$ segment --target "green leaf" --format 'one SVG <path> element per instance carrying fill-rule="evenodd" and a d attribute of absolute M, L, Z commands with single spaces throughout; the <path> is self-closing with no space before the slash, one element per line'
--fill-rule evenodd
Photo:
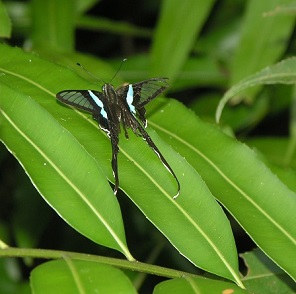
<path fill-rule="evenodd" d="M 225 294 L 229 293 L 241 294 L 248 293 L 247 291 L 242 289 L 230 282 L 220 281 L 198 277 L 186 277 L 165 281 L 160 283 L 154 288 L 153 294 L 167 294 L 165 293 L 175 294 L 184 293 L 189 294 L 193 294 L 200 293 L 198 294 L 219 293 L 225 293 Z"/>
<path fill-rule="evenodd" d="M 2 84 L 1 91 L 3 95 L 1 102 L 2 123 L 1 134 L 1 139 L 7 147 L 22 164 L 29 176 L 40 193 L 52 207 L 56 209 L 61 216 L 78 231 L 94 241 L 104 245 L 118 250 L 130 257 L 129 253 L 126 247 L 123 226 L 119 206 L 103 174 L 92 157 L 83 151 L 83 147 L 79 145 L 73 136 L 60 126 L 44 109 L 28 96 Z"/>
<path fill-rule="evenodd" d="M 49 51 L 72 52 L 74 49 L 74 39 L 75 29 L 74 25 L 75 17 L 75 1 L 69 0 L 46 0 L 42 1 L 34 0 L 31 2 L 32 20 L 32 41 L 34 49 Z"/>
<path fill-rule="evenodd" d="M 292 279 L 287 276 L 285 272 L 278 267 L 269 259 L 267 257 L 262 251 L 257 249 L 252 252 L 247 252 L 240 255 L 245 262 L 248 268 L 248 273 L 244 278 L 247 289 L 252 293 L 268 293 L 272 294 L 283 293 L 295 293 L 296 287 L 295 283 Z"/>
<path fill-rule="evenodd" d="M 258 1 L 255 0 L 246 2 L 247 4 L 245 17 L 241 25 L 242 31 L 240 42 L 235 54 L 232 69 L 232 85 L 249 75 L 276 61 L 283 53 L 287 47 L 287 42 L 294 28 L 295 17 L 284 15 L 276 15 L 268 16 L 264 14 L 266 12 L 276 8 L 278 6 L 288 4 L 294 2 L 293 0 L 264 0 Z"/>
<path fill-rule="evenodd" d="M 262 250 L 281 267 L 294 278 L 296 277 L 296 268 L 292 260 L 296 260 L 296 194 L 290 190 L 267 168 L 253 151 L 236 140 L 227 136 L 215 126 L 203 122 L 178 102 L 173 101 L 163 108 L 161 112 L 155 112 L 153 116 L 153 127 L 166 138 L 170 137 L 167 141 L 182 155 L 187 159 L 201 176 L 213 194 L 227 209 Z M 178 114 L 178 122 L 174 116 L 164 117 L 164 113 L 173 113 Z M 170 125 L 175 125 L 174 133 L 168 131 Z"/>
<path fill-rule="evenodd" d="M 33 64 L 37 61 L 34 56 L 27 55 L 23 56 L 19 50 L 11 51 L 5 46 L 1 46 L 2 51 L 6 54 L 7 60 L 1 69 L 2 75 L 0 79 L 2 96 L 0 102 L 2 128 L 0 135 L 1 140 L 21 163 L 37 189 L 50 205 L 72 226 L 81 233 L 97 243 L 119 250 L 132 260 L 132 258 L 127 248 L 119 205 L 102 173 L 93 157 L 89 155 L 71 134 L 67 131 L 44 109 L 44 105 L 51 105 L 51 110 L 55 111 L 56 106 L 55 95 L 43 85 L 17 73 L 15 69 L 21 64 L 28 77 L 40 76 L 41 64 L 38 70 Z M 34 101 L 31 97 L 38 97 L 39 101 Z M 44 73 L 47 81 L 49 73 Z M 55 115 L 61 117 L 58 110 Z M 8 72 L 8 68 L 13 71 Z"/>
<path fill-rule="evenodd" d="M 292 157 L 291 158 L 289 163 L 287 166 L 286 161 L 287 153 L 289 149 L 289 139 L 284 137 L 255 137 L 251 138 L 246 141 L 248 145 L 257 149 L 261 152 L 267 157 L 270 162 L 282 167 L 289 167 L 294 169 L 295 171 L 296 167 L 296 157 L 294 153 Z"/>
<path fill-rule="evenodd" d="M 295 160 L 292 161 L 288 167 L 285 162 L 285 158 L 289 149 L 288 145 L 289 145 L 288 139 L 271 137 L 266 137 L 265 139 L 255 138 L 246 141 L 248 145 L 249 145 L 254 149 L 257 154 L 259 153 L 260 159 L 270 168 L 273 173 L 277 175 L 282 182 L 290 189 L 296 193 L 296 174 L 294 166 L 296 165 Z"/>
<path fill-rule="evenodd" d="M 66 294 L 85 293 L 136 293 L 136 291 L 128 277 L 126 276 L 119 270 L 110 266 L 92 262 L 72 260 L 67 258 L 64 260 L 56 260 L 47 262 L 37 267 L 31 272 L 30 283 L 33 293 L 51 294 L 60 293 Z"/>
<path fill-rule="evenodd" d="M 1 0 L 0 3 L 0 37 L 3 38 L 9 38 L 11 35 L 11 22 L 6 10 L 5 6 Z"/>
<path fill-rule="evenodd" d="M 79 0 L 77 1 L 76 2 L 76 9 L 78 14 L 79 12 L 79 14 L 87 12 L 89 10 L 99 2 L 101 1 L 99 0 Z"/>
<path fill-rule="evenodd" d="M 181 6 L 179 0 L 166 0 L 162 2 L 161 11 L 152 46 L 151 61 L 151 74 L 156 75 L 165 76 L 171 78 L 175 78 L 187 58 L 200 30 L 204 24 L 204 22 L 207 17 L 214 2 L 213 0 L 203 1 L 195 1 L 197 0 L 184 1 Z M 192 13 L 193 10 L 196 13 Z"/>
<path fill-rule="evenodd" d="M 220 101 L 216 113 L 216 121 L 219 122 L 221 115 L 223 109 L 225 105 L 229 100 L 240 92 L 244 90 L 258 85 L 269 84 L 275 84 L 279 83 L 284 84 L 292 84 L 296 82 L 296 70 L 295 72 L 296 64 L 296 58 L 289 58 L 278 63 L 274 65 L 267 67 L 255 74 L 248 77 L 248 78 L 244 79 L 232 87 L 225 93 L 223 97 Z"/>
<path fill-rule="evenodd" d="M 12 49 L 6 46 L 0 46 L 0 53 L 7 55 L 7 61 L 1 61 L 1 72 L 0 81 L 7 92 L 6 98 L 0 104 L 8 120 L 12 116 L 14 125 L 6 123 L 1 138 L 19 160 L 45 199 L 65 218 L 73 226 L 80 225 L 79 230 L 96 242 L 128 253 L 123 243 L 123 237 L 121 233 L 120 216 L 116 201 L 103 175 L 114 181 L 110 165 L 110 142 L 104 133 L 100 132 L 96 122 L 89 115 L 58 104 L 53 94 L 65 89 L 83 89 L 96 88 L 97 86 L 83 80 L 68 69 L 47 62 L 31 54 L 26 54 L 18 49 Z M 121 187 L 146 216 L 170 241 L 186 258 L 199 267 L 216 274 L 235 281 L 241 285 L 238 272 L 237 256 L 230 226 L 228 220 L 202 180 L 186 160 L 161 140 L 149 126 L 148 131 L 152 138 L 172 167 L 181 182 L 181 193 L 177 199 L 173 200 L 176 190 L 176 182 L 152 151 L 141 139 L 131 134 L 130 139 L 126 140 L 121 135 L 119 161 L 119 172 Z M 172 101 L 157 99 L 162 105 L 156 111 L 164 115 L 164 120 L 168 120 L 175 115 L 164 110 L 167 105 L 176 104 Z M 90 200 L 98 213 L 104 215 L 106 222 L 90 213 L 87 204 Z M 32 152 L 21 157 L 22 143 Z M 166 128 L 169 133 L 174 132 L 175 124 L 171 124 Z M 32 140 L 28 143 L 24 142 L 24 135 L 17 130 L 19 129 Z M 107 233 L 102 236 L 95 235 L 100 229 Z M 93 223 L 87 223 L 88 216 L 93 219 Z M 79 188 L 78 194 L 73 188 L 73 184 Z M 108 245 L 101 238 L 108 238 Z M 165 125 L 162 120 L 157 126 Z M 42 165 L 46 162 L 47 166 Z"/>
<path fill-rule="evenodd" d="M 102 31 L 110 33 L 128 36 L 146 38 L 150 38 L 152 34 L 152 30 L 142 27 L 138 27 L 130 23 L 121 21 L 122 22 L 111 21 L 110 19 L 94 17 L 85 15 L 77 19 L 77 26 L 82 29 L 97 31 Z"/>
<path fill-rule="evenodd" d="M 295 1 L 290 1 L 292 2 L 288 4 L 284 4 L 276 7 L 270 11 L 265 12 L 264 15 L 265 16 L 282 15 L 294 15 L 296 10 L 296 8 Z"/>

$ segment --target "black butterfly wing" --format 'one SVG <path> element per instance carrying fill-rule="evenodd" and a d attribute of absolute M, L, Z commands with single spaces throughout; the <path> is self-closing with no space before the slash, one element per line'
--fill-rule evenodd
<path fill-rule="evenodd" d="M 168 86 L 168 78 L 150 78 L 152 79 L 145 80 L 141 82 L 128 85 L 121 87 L 117 89 L 117 93 L 119 97 L 127 97 L 128 90 L 131 85 L 133 89 L 133 99 L 132 104 L 137 108 L 141 108 L 143 107 L 153 99 L 162 93 Z"/>
<path fill-rule="evenodd" d="M 134 92 L 134 98 L 133 105 L 137 108 L 141 108 L 143 107 L 153 99 L 162 93 L 168 86 L 168 78 L 152 78 L 138 83 L 132 84 L 132 85 Z"/>
<path fill-rule="evenodd" d="M 110 128 L 109 124 L 107 110 L 106 112 L 104 101 L 104 96 L 101 92 L 90 90 L 66 90 L 60 92 L 56 94 L 56 98 L 63 103 L 85 111 L 92 113 L 93 118 L 99 122 L 100 128 L 106 132 L 109 137 L 109 132 Z"/>
<path fill-rule="evenodd" d="M 89 98 L 89 94 L 88 91 L 84 90 L 66 90 L 60 92 L 56 94 L 56 98 L 63 103 L 67 104 L 80 109 L 92 113 L 95 111 L 95 107 L 92 102 Z"/>
<path fill-rule="evenodd" d="M 137 113 L 140 119 L 145 127 L 147 126 L 147 122 L 145 117 L 146 111 L 144 106 L 152 100 L 163 92 L 168 86 L 168 78 L 152 78 L 138 83 L 128 85 L 122 87 L 117 90 L 117 94 L 129 108 L 132 113 Z"/>

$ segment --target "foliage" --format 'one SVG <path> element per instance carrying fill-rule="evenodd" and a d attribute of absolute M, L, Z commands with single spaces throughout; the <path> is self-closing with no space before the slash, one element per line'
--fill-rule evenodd
<path fill-rule="evenodd" d="M 205 293 L 289 293 L 295 290 L 296 230 L 295 160 L 296 124 L 295 100 L 296 60 L 292 57 L 295 46 L 293 40 L 294 20 L 293 1 L 283 0 L 243 1 L 185 1 L 181 4 L 176 0 L 150 1 L 141 6 L 129 1 L 112 8 L 112 15 L 102 15 L 107 1 L 33 0 L 29 2 L 0 2 L 0 22 L 2 42 L 0 46 L 0 138 L 3 143 L 0 153 L 1 174 L 0 241 L 0 292 L 7 293 L 91 293 L 96 290 L 105 293 L 146 293 Z M 112 82 L 118 87 L 123 81 L 136 82 L 150 77 L 165 76 L 170 78 L 170 88 L 166 96 L 155 99 L 147 106 L 148 132 L 176 173 L 181 184 L 181 194 L 175 200 L 176 182 L 142 139 L 131 134 L 129 140 L 120 137 L 119 171 L 121 192 L 115 197 L 109 184 L 113 179 L 110 163 L 110 142 L 90 115 L 62 105 L 56 101 L 55 94 L 64 89 L 98 89 L 98 81 L 76 66 L 77 61 L 102 80 L 110 81 L 122 59 L 128 55 L 128 60 Z M 144 27 L 146 18 L 151 12 L 158 17 L 156 24 Z M 249 274 L 243 276 L 244 268 L 239 268 L 239 254 L 247 250 L 242 256 Z M 253 242 L 250 247 L 245 247 L 246 237 L 245 232 Z M 9 152 L 15 157 L 27 175 L 16 165 Z M 36 258 L 53 260 L 37 265 Z M 25 269 L 30 272 L 30 283 L 26 276 Z M 23 257 L 22 262 L 15 262 L 15 257 Z M 163 278 L 154 280 L 153 274 Z"/>

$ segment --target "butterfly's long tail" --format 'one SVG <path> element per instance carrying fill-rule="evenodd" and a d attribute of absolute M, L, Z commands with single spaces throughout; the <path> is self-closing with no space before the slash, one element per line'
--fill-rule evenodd
<path fill-rule="evenodd" d="M 112 155 L 111 164 L 113 173 L 115 181 L 114 194 L 115 196 L 117 192 L 119 187 L 119 183 L 118 168 L 118 159 L 117 159 L 119 151 L 118 144 L 119 142 L 118 135 L 112 138 L 111 136 L 112 153 Z"/>
<path fill-rule="evenodd" d="M 175 199 L 179 196 L 180 192 L 180 184 L 178 179 L 172 168 L 170 166 L 160 151 L 154 143 L 150 136 L 140 124 L 138 124 L 138 129 L 140 132 L 143 138 L 146 142 L 153 150 L 159 158 L 163 164 L 171 174 L 172 174 L 176 181 L 177 185 L 177 191 L 176 195 L 174 195 L 173 199 Z"/>

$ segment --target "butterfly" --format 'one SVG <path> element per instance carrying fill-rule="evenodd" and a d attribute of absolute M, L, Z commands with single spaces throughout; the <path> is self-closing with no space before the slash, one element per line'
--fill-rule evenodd
<path fill-rule="evenodd" d="M 111 164 L 115 181 L 114 194 L 118 192 L 119 184 L 118 165 L 117 161 L 119 150 L 119 134 L 122 126 L 125 133 L 125 138 L 129 138 L 127 129 L 131 129 L 138 136 L 142 137 L 153 150 L 167 169 L 172 174 L 176 181 L 178 189 L 174 199 L 179 195 L 180 189 L 180 184 L 174 172 L 145 129 L 147 125 L 145 105 L 156 97 L 168 87 L 167 78 L 153 78 L 137 83 L 125 85 L 116 90 L 111 83 L 105 83 L 102 88 L 102 92 L 94 90 L 65 90 L 56 94 L 56 98 L 63 103 L 88 112 L 92 114 L 93 119 L 97 121 L 100 127 L 107 135 L 110 139 L 112 148 L 112 155 Z"/>

